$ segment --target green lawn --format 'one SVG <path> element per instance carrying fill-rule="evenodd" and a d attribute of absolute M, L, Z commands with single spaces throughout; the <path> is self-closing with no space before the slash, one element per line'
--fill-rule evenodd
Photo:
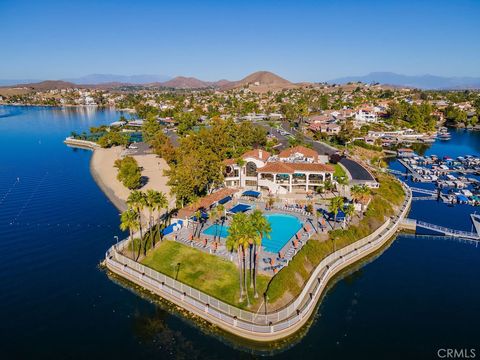
<path fill-rule="evenodd" d="M 328 241 L 309 240 L 293 259 L 288 266 L 284 268 L 272 279 L 268 292 L 269 304 L 272 304 L 281 299 L 287 292 L 294 297 L 300 293 L 312 270 L 320 261 L 333 251 L 333 243 L 331 239 L 335 238 L 336 248 L 339 249 L 352 243 L 371 233 L 383 223 L 384 217 L 394 214 L 394 207 L 401 204 L 405 196 L 402 187 L 390 175 L 376 174 L 381 186 L 373 192 L 373 198 L 362 220 L 346 229 L 338 229 L 330 232 Z M 177 279 L 223 301 L 241 308 L 246 308 L 246 301 L 239 303 L 239 272 L 233 263 L 176 242 L 168 241 L 163 241 L 154 251 L 150 251 L 142 263 L 158 271 L 175 278 L 178 263 L 180 266 Z M 250 298 L 253 304 L 250 310 L 256 311 L 262 302 L 262 296 L 270 279 L 268 276 L 258 276 L 258 288 L 259 298 L 255 300 L 253 296 L 253 290 L 249 288 Z M 275 306 L 282 306 L 281 301 Z"/>
<path fill-rule="evenodd" d="M 384 216 L 390 216 L 394 214 L 394 210 L 393 206 L 400 206 L 405 196 L 402 186 L 393 177 L 383 174 L 376 174 L 381 186 L 373 192 L 373 198 L 364 216 L 358 224 L 349 226 L 347 229 L 337 229 L 329 232 L 329 240 L 325 241 L 309 240 L 306 244 L 293 259 L 288 266 L 282 269 L 273 279 L 269 288 L 268 295 L 270 302 L 274 302 L 282 297 L 286 291 L 295 296 L 300 293 L 304 284 L 308 279 L 312 269 L 318 265 L 326 256 L 333 252 L 333 239 L 335 239 L 336 250 L 342 248 L 370 234 L 378 228 L 384 221 Z"/>
<path fill-rule="evenodd" d="M 177 279 L 182 282 L 230 304 L 240 307 L 245 308 L 247 304 L 246 301 L 239 303 L 239 273 L 237 267 L 231 262 L 214 255 L 211 255 L 176 242 L 165 240 L 154 251 L 150 251 L 141 263 L 169 276 L 175 278 L 177 274 L 177 268 L 179 268 Z M 268 276 L 260 275 L 257 278 L 257 283 L 259 298 L 254 300 L 253 293 L 253 289 L 249 289 L 250 300 L 253 304 L 251 310 L 256 309 L 262 301 L 262 295 L 270 279 Z"/>
<path fill-rule="evenodd" d="M 336 178 L 345 177 L 347 176 L 345 171 L 341 165 L 337 163 L 338 164 L 334 164 L 334 169 L 335 167 L 334 174 L 334 175 Z"/>

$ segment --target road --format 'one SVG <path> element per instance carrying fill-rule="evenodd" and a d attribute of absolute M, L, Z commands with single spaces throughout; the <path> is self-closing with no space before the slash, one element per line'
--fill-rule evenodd
<path fill-rule="evenodd" d="M 323 142 L 317 141 L 314 140 L 302 134 L 304 138 L 305 143 L 310 144 L 311 144 L 314 150 L 316 150 L 319 154 L 323 155 L 330 155 L 334 154 L 338 152 L 338 149 L 335 148 Z M 294 128 L 290 128 L 290 126 L 288 122 L 285 121 L 281 123 L 282 130 L 283 129 L 293 134 L 298 133 L 298 132 L 299 131 Z"/>
<path fill-rule="evenodd" d="M 374 177 L 370 173 L 369 171 L 357 162 L 348 158 L 342 157 L 340 163 L 347 169 L 350 174 L 352 179 L 354 182 L 375 181 Z M 269 133 L 277 139 L 279 144 L 277 147 L 280 151 L 289 147 L 289 137 L 293 136 L 298 131 L 290 126 L 288 122 L 285 121 L 280 124 L 282 129 L 292 134 L 293 135 L 287 136 L 283 135 L 278 132 L 277 129 L 264 122 L 257 122 L 256 124 L 265 127 Z M 337 153 L 339 150 L 325 143 L 314 140 L 305 136 L 304 135 L 304 140 L 307 144 L 311 144 L 313 149 L 317 151 L 320 154 L 331 155 Z M 166 133 L 176 148 L 178 145 L 178 135 L 169 129 Z"/>
<path fill-rule="evenodd" d="M 341 157 L 340 163 L 347 169 L 350 174 L 352 179 L 354 182 L 375 181 L 375 178 L 371 174 L 366 168 L 356 161 L 345 157 Z M 316 141 L 308 137 L 304 136 L 304 141 L 312 145 L 313 149 L 317 151 L 320 154 L 332 155 L 338 152 L 338 149 L 323 142 Z M 281 126 L 285 130 L 294 133 L 299 132 L 294 128 L 290 128 L 288 122 L 282 122 Z"/>

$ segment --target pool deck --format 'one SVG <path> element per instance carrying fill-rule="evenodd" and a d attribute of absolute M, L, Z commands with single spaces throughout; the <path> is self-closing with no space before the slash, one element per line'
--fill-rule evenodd
<path fill-rule="evenodd" d="M 396 215 L 385 219 L 385 223 L 368 236 L 340 249 L 324 258 L 313 270 L 309 279 L 298 297 L 286 307 L 266 313 L 255 313 L 232 306 L 210 296 L 129 259 L 122 255 L 119 250 L 128 244 L 128 239 L 109 249 L 106 254 L 106 265 L 113 272 L 155 293 L 201 318 L 235 335 L 252 341 L 263 342 L 271 342 L 284 339 L 294 334 L 306 324 L 317 309 L 317 305 L 328 286 L 330 280 L 340 271 L 368 255 L 380 250 L 394 236 L 403 220 L 409 211 L 412 199 L 412 194 L 409 188 L 404 186 L 406 194 L 406 199 Z"/>
<path fill-rule="evenodd" d="M 260 262 L 260 273 L 271 275 L 279 271 L 282 267 L 287 266 L 289 262 L 298 252 L 308 240 L 316 231 L 311 223 L 312 216 L 307 216 L 306 212 L 293 211 L 287 210 L 282 206 L 278 205 L 279 206 L 263 212 L 267 215 L 272 214 L 281 214 L 294 216 L 298 218 L 303 227 L 297 233 L 301 233 L 298 238 L 294 235 L 288 240 L 278 253 L 267 252 L 263 247 L 259 254 Z M 226 248 L 224 240 L 217 241 L 217 247 L 213 243 L 214 235 L 204 234 L 203 230 L 215 224 L 211 223 L 205 223 L 200 233 L 201 233 L 200 240 L 190 240 L 192 234 L 195 229 L 196 223 L 192 222 L 182 228 L 172 239 L 205 252 L 216 255 L 233 262 L 238 266 L 236 257 Z M 263 204 L 255 203 L 252 208 L 258 207 Z M 283 255 L 282 260 L 278 256 L 280 251 Z M 294 246 L 294 240 L 297 240 L 296 245 L 296 249 Z M 223 225 L 228 227 L 228 221 Z"/>

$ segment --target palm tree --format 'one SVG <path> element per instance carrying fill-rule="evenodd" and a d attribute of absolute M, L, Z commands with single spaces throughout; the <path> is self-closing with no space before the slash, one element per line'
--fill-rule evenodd
<path fill-rule="evenodd" d="M 363 185 L 353 185 L 351 189 L 351 195 L 352 199 L 356 202 L 362 202 L 370 197 L 370 190 L 367 186 Z"/>
<path fill-rule="evenodd" d="M 160 241 L 163 237 L 161 230 L 161 219 L 162 209 L 166 209 L 166 214 L 168 214 L 168 207 L 169 205 L 168 200 L 166 195 L 162 192 L 157 191 L 154 198 L 155 211 L 156 210 L 158 215 L 157 218 L 157 231 L 159 235 L 159 237 Z"/>
<path fill-rule="evenodd" d="M 243 265 L 241 255 L 241 250 L 240 239 L 242 231 L 242 224 L 239 217 L 240 213 L 234 216 L 230 225 L 229 230 L 229 234 L 226 240 L 226 245 L 229 251 L 237 250 L 237 257 L 239 269 L 239 277 L 240 295 L 239 302 L 243 302 L 244 293 L 242 273 L 243 273 Z"/>
<path fill-rule="evenodd" d="M 199 225 L 201 217 L 202 214 L 200 210 L 196 210 L 194 214 L 195 221 L 195 225 L 193 235 L 194 239 L 196 236 L 197 230 L 199 227 Z"/>
<path fill-rule="evenodd" d="M 160 225 L 160 218 L 161 210 L 168 207 L 168 202 L 166 197 L 164 193 L 154 190 L 149 189 L 146 193 L 146 206 L 149 210 L 149 232 L 152 244 L 151 243 L 152 250 L 155 245 L 155 238 L 156 236 L 153 230 L 154 226 L 154 218 L 153 214 L 156 210 L 158 212 L 157 229 L 160 238 L 161 238 Z"/>
<path fill-rule="evenodd" d="M 354 215 L 355 211 L 355 206 L 351 203 L 350 203 L 346 206 L 345 206 L 343 211 L 344 211 L 346 219 L 348 216 L 349 221 L 350 221 L 352 216 Z"/>
<path fill-rule="evenodd" d="M 145 198 L 145 206 L 148 210 L 149 212 L 148 227 L 148 231 L 149 237 L 151 241 L 151 246 L 153 250 L 154 244 L 154 240 L 152 237 L 153 217 L 153 213 L 155 209 L 155 197 L 157 192 L 154 190 L 150 189 L 146 191 Z"/>
<path fill-rule="evenodd" d="M 226 218 L 225 210 L 225 206 L 222 204 L 220 204 L 216 206 L 219 215 L 220 221 L 219 240 L 220 240 L 223 230 L 224 223 Z"/>
<path fill-rule="evenodd" d="M 361 199 L 363 192 L 363 186 L 357 185 L 353 185 L 350 190 L 351 198 L 356 202 L 357 202 Z"/>
<path fill-rule="evenodd" d="M 134 257 L 134 244 L 133 233 L 138 230 L 139 224 L 138 219 L 138 215 L 136 211 L 132 209 L 127 209 L 129 210 L 125 211 L 121 214 L 121 218 L 120 229 L 123 231 L 129 230 L 130 237 L 130 241 L 132 248 L 132 260 Z"/>
<path fill-rule="evenodd" d="M 343 209 L 344 205 L 344 201 L 343 197 L 339 196 L 333 197 L 335 198 L 330 199 L 329 210 L 331 212 L 334 214 L 334 229 L 336 226 L 336 222 L 337 216 L 339 211 Z"/>
<path fill-rule="evenodd" d="M 218 221 L 219 213 L 217 208 L 215 207 L 210 210 L 209 216 L 211 220 L 215 226 L 214 242 L 216 240 L 218 233 Z"/>
<path fill-rule="evenodd" d="M 258 268 L 258 251 L 261 247 L 263 237 L 270 238 L 270 234 L 272 230 L 270 224 L 267 219 L 263 215 L 260 210 L 256 209 L 250 216 L 250 220 L 257 235 L 253 244 L 254 252 L 253 250 L 254 262 L 253 279 L 254 297 L 257 298 L 258 296 L 256 284 L 256 279 Z"/>
<path fill-rule="evenodd" d="M 348 185 L 348 179 L 344 176 L 339 176 L 336 181 L 340 186 L 342 190 L 342 195 L 346 194 L 345 193 L 345 186 Z"/>
<path fill-rule="evenodd" d="M 250 248 L 254 240 L 257 236 L 257 233 L 248 215 L 241 213 L 245 216 L 240 217 L 241 226 L 241 230 L 239 238 L 239 246 L 242 252 L 243 269 L 243 273 L 244 285 L 247 301 L 247 307 L 249 307 L 250 303 L 248 291 L 247 286 L 247 270 L 246 257 L 247 249 L 251 249 Z M 251 269 L 251 262 L 250 267 Z"/>
<path fill-rule="evenodd" d="M 334 189 L 334 185 L 330 179 L 326 179 L 324 182 L 324 189 L 327 191 L 332 191 Z"/>
<path fill-rule="evenodd" d="M 140 238 L 139 255 L 141 250 L 141 249 L 143 241 L 144 241 L 143 237 L 142 226 L 142 218 L 141 213 L 146 204 L 145 195 L 141 191 L 135 190 L 130 193 L 130 194 L 127 200 L 127 205 L 131 208 L 135 210 L 137 214 L 139 223 Z M 144 256 L 146 253 L 146 248 L 144 245 Z"/>
<path fill-rule="evenodd" d="M 246 295 L 247 301 L 247 306 L 250 306 L 250 302 L 247 287 L 247 275 L 246 252 L 255 237 L 257 237 L 257 233 L 248 215 L 243 213 L 239 213 L 234 216 L 230 225 L 229 232 L 226 243 L 228 249 L 232 251 L 236 249 L 237 253 L 239 268 L 240 294 L 240 301 L 243 301 L 244 294 Z"/>

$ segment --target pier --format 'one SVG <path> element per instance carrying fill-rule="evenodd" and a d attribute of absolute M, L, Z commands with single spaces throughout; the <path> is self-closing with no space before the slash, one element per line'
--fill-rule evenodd
<path fill-rule="evenodd" d="M 405 167 L 412 177 L 412 180 L 418 182 L 432 182 L 429 180 L 427 180 L 422 176 L 408 163 L 401 159 L 398 159 L 399 163 L 403 165 Z M 406 175 L 404 174 L 402 173 L 402 175 Z"/>
<path fill-rule="evenodd" d="M 416 230 L 418 227 L 436 232 L 444 235 L 450 237 L 467 239 L 480 241 L 480 234 L 477 232 L 470 232 L 458 230 L 453 229 L 421 221 L 407 218 L 402 221 L 402 228 L 410 230 Z"/>
<path fill-rule="evenodd" d="M 301 293 L 286 306 L 270 312 L 254 313 L 223 302 L 202 292 L 130 259 L 122 255 L 118 250 L 128 245 L 128 238 L 110 248 L 106 253 L 105 262 L 109 270 L 160 296 L 178 306 L 234 335 L 258 342 L 270 342 L 286 338 L 294 334 L 304 326 L 315 312 L 318 303 L 325 291 L 330 280 L 340 271 L 369 255 L 381 249 L 395 234 L 410 208 L 411 202 L 411 191 L 405 186 L 406 197 L 400 211 L 396 216 L 389 218 L 377 229 L 372 233 L 363 238 L 332 253 L 323 259 L 313 270 Z"/>
<path fill-rule="evenodd" d="M 425 189 L 421 188 L 414 187 L 410 187 L 410 188 L 412 192 L 417 193 L 429 195 L 434 196 L 438 196 L 438 192 L 434 190 Z"/>

